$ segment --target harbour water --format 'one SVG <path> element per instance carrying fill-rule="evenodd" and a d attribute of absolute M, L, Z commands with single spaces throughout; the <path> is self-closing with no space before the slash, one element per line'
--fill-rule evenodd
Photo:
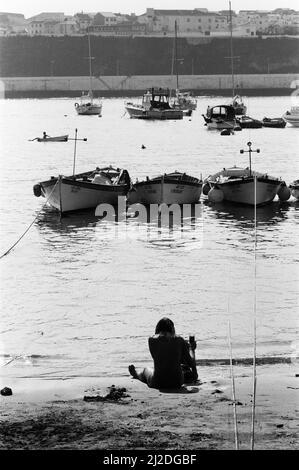
<path fill-rule="evenodd" d="M 236 358 L 250 357 L 252 353 L 253 319 L 255 310 L 254 293 L 256 288 L 257 357 L 295 357 L 298 334 L 298 203 L 293 199 L 283 203 L 275 200 L 272 204 L 257 209 L 257 232 L 256 277 L 254 259 L 254 208 L 226 204 L 212 205 L 202 199 L 196 216 L 168 229 L 146 224 L 139 225 L 134 218 L 116 223 L 97 219 L 93 212 L 67 216 L 61 219 L 55 211 L 42 207 L 45 199 L 34 197 L 31 186 L 58 174 L 72 175 L 74 143 L 41 143 L 29 141 L 45 131 L 50 135 L 74 134 L 76 127 L 80 136 L 89 140 L 77 143 L 76 173 L 111 164 L 128 169 L 133 180 L 176 170 L 203 177 L 232 165 L 248 166 L 248 155 L 239 153 L 249 140 L 262 152 L 253 156 L 253 168 L 284 179 L 288 184 L 298 178 L 298 128 L 244 130 L 228 137 L 206 129 L 202 116 L 208 105 L 213 106 L 228 99 L 219 97 L 199 97 L 197 110 L 192 117 L 179 121 L 151 122 L 131 120 L 124 113 L 124 99 L 114 98 L 103 100 L 103 118 L 76 115 L 73 99 L 27 99 L 1 101 L 1 139 L 0 193 L 1 255 L 13 244 L 38 214 L 37 220 L 15 249 L 2 259 L 0 267 L 1 281 L 0 360 L 2 377 L 30 377 L 47 379 L 127 375 L 127 364 L 150 365 L 151 359 L 148 351 L 147 340 L 161 316 L 171 316 L 176 326 L 177 333 L 186 336 L 193 333 L 198 341 L 197 359 L 228 357 L 228 319 L 231 323 L 233 352 Z M 249 116 L 256 118 L 281 116 L 291 105 L 290 97 L 246 98 Z"/>

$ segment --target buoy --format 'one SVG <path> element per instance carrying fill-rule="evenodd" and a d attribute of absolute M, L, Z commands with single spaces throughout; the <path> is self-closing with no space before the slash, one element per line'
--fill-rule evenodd
<path fill-rule="evenodd" d="M 207 182 L 205 183 L 204 184 L 202 188 L 202 193 L 207 196 L 211 188 L 210 184 Z"/>
<path fill-rule="evenodd" d="M 208 197 L 210 202 L 218 203 L 219 202 L 223 201 L 224 197 L 224 194 L 222 190 L 214 187 L 208 193 Z"/>
<path fill-rule="evenodd" d="M 287 184 L 282 184 L 277 194 L 278 194 L 279 199 L 282 201 L 286 201 L 290 198 L 291 194 L 290 188 L 285 185 Z"/>
<path fill-rule="evenodd" d="M 42 195 L 41 186 L 40 184 L 37 184 L 33 186 L 33 192 L 36 197 L 40 197 Z"/>
<path fill-rule="evenodd" d="M 2 396 L 10 396 L 14 393 L 12 393 L 12 389 L 8 387 L 4 387 L 0 392 Z"/>
<path fill-rule="evenodd" d="M 221 135 L 225 135 L 223 136 L 227 135 L 231 135 L 231 130 L 227 129 L 223 129 L 225 130 L 221 131 Z"/>
<path fill-rule="evenodd" d="M 143 149 L 147 148 L 142 144 L 141 148 Z"/>

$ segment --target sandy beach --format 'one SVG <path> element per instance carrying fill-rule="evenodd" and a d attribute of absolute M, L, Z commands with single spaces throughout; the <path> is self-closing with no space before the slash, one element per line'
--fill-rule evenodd
<path fill-rule="evenodd" d="M 234 424 L 230 374 L 229 366 L 198 368 L 201 384 L 186 387 L 181 393 L 151 389 L 129 376 L 114 378 L 83 378 L 58 382 L 27 379 L 14 380 L 1 386 L 10 386 L 14 392 L 12 396 L 0 396 L 1 418 L 0 449 L 42 449 L 78 449 L 83 450 L 104 449 L 129 449 L 223 450 L 234 449 Z M 294 363 L 257 366 L 257 391 L 255 437 L 255 449 L 276 450 L 297 449 L 299 398 L 299 385 L 298 368 Z M 234 366 L 236 391 L 237 411 L 240 450 L 250 449 L 251 423 L 252 367 L 247 366 Z M 95 398 L 105 396 L 110 385 L 126 389 L 125 396 L 117 400 L 84 401 L 84 396 Z"/>

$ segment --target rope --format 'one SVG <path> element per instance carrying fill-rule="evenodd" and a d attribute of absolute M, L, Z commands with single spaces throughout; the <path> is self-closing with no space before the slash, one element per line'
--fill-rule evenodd
<path fill-rule="evenodd" d="M 253 330 L 253 381 L 252 388 L 253 386 L 252 401 L 251 428 L 251 450 L 254 450 L 255 428 L 255 419 L 256 397 L 256 385 L 257 381 L 256 372 L 256 317 L 257 295 L 256 282 L 257 270 L 256 265 L 257 237 L 257 219 L 256 194 L 257 178 L 255 174 L 254 179 L 254 307 Z"/>
<path fill-rule="evenodd" d="M 37 219 L 40 213 L 44 207 L 47 203 L 55 188 L 58 183 L 59 179 L 58 178 L 51 192 L 45 202 L 37 213 L 37 214 L 33 220 L 30 224 L 25 231 L 17 240 L 5 253 L 0 256 L 0 260 L 1 259 L 10 253 L 13 249 L 21 240 L 27 233 L 33 225 Z"/>
<path fill-rule="evenodd" d="M 233 401 L 234 421 L 234 427 L 235 445 L 235 449 L 238 450 L 239 448 L 238 435 L 237 416 L 236 403 L 235 386 L 235 382 L 233 368 L 232 348 L 231 339 L 231 329 L 230 320 L 228 323 L 228 336 L 229 340 L 230 358 L 230 365 L 231 381 L 232 395 Z"/>

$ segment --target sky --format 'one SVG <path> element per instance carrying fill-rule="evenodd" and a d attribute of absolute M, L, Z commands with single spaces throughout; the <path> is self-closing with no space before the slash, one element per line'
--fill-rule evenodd
<path fill-rule="evenodd" d="M 72 15 L 80 11 L 89 12 L 96 12 L 100 11 L 128 13 L 135 13 L 138 15 L 145 13 L 146 9 L 150 7 L 157 9 L 184 9 L 207 8 L 211 11 L 216 11 L 224 9 L 228 9 L 229 0 L 0 0 L 0 12 L 23 13 L 26 18 L 42 12 L 63 12 L 66 14 Z M 232 9 L 236 11 L 249 9 L 270 10 L 277 8 L 286 8 L 299 9 L 299 5 L 298 0 L 232 0 Z"/>

